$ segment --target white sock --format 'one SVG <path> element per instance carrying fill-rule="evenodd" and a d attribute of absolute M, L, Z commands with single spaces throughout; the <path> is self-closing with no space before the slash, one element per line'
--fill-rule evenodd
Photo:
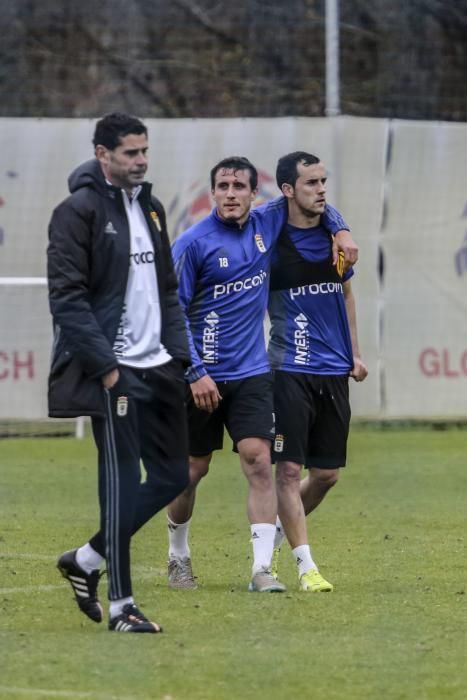
<path fill-rule="evenodd" d="M 76 560 L 79 566 L 88 574 L 97 569 L 101 568 L 104 558 L 93 549 L 89 543 L 87 543 L 79 548 L 76 553 Z"/>
<path fill-rule="evenodd" d="M 253 562 L 252 571 L 253 575 L 262 568 L 270 569 L 274 543 L 274 537 L 276 529 L 274 524 L 266 523 L 251 524 L 251 540 L 253 547 Z"/>
<path fill-rule="evenodd" d="M 312 558 L 310 547 L 307 543 L 306 545 L 301 545 L 293 549 L 292 552 L 295 558 L 298 568 L 298 573 L 300 577 L 305 573 L 313 569 L 318 569 Z"/>
<path fill-rule="evenodd" d="M 191 522 L 191 518 L 184 523 L 179 524 L 175 523 L 167 515 L 169 542 L 169 559 L 174 558 L 179 558 L 181 559 L 190 557 L 190 550 L 188 542 L 188 535 Z"/>
<path fill-rule="evenodd" d="M 280 548 L 282 545 L 285 538 L 285 533 L 281 522 L 278 516 L 277 515 L 275 529 L 274 548 Z"/>
<path fill-rule="evenodd" d="M 134 600 L 132 596 L 124 598 L 110 601 L 109 608 L 109 618 L 113 618 L 121 614 L 124 606 L 128 604 L 133 604 Z"/>

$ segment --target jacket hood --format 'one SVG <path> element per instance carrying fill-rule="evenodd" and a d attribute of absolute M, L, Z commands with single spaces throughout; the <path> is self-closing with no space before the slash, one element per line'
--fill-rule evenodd
<path fill-rule="evenodd" d="M 106 186 L 105 179 L 99 162 L 95 157 L 78 166 L 70 175 L 68 179 L 68 186 L 71 193 L 75 192 L 81 188 L 90 186 L 102 192 L 106 191 Z"/>
<path fill-rule="evenodd" d="M 91 187 L 104 195 L 114 197 L 115 193 L 119 192 L 119 188 L 109 184 L 106 181 L 101 167 L 97 158 L 93 158 L 78 166 L 70 175 L 68 179 L 68 187 L 71 194 L 82 188 L 87 187 Z M 146 197 L 151 195 L 151 184 L 146 181 L 141 184 Z"/>

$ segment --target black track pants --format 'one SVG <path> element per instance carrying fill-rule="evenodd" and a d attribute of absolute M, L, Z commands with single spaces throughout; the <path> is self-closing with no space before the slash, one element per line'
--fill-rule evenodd
<path fill-rule="evenodd" d="M 98 452 L 100 519 L 100 530 L 90 541 L 91 546 L 106 559 L 109 586 L 108 594 L 111 601 L 132 595 L 130 568 L 130 537 L 155 514 L 171 502 L 188 484 L 188 446 L 185 404 L 185 384 L 180 363 L 172 361 L 162 366 L 146 370 L 139 370 L 121 366 L 119 382 L 110 390 L 105 390 L 106 418 L 93 418 L 92 425 Z M 141 461 L 146 473 L 146 480 L 142 482 Z"/>

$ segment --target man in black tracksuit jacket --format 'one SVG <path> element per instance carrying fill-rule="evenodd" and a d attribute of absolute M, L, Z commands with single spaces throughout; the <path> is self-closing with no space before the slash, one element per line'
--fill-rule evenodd
<path fill-rule="evenodd" d="M 70 195 L 54 210 L 49 227 L 48 266 L 49 299 L 54 325 L 54 342 L 49 383 L 49 415 L 55 417 L 91 416 L 93 432 L 98 452 L 100 519 L 100 531 L 82 547 L 64 553 L 58 560 L 58 568 L 72 586 L 80 610 L 97 623 L 104 615 L 97 594 L 100 566 L 107 560 L 110 631 L 160 632 L 160 626 L 148 620 L 133 602 L 130 572 L 130 542 L 132 534 L 175 497 L 188 485 L 188 456 L 185 404 L 184 369 L 190 362 L 184 319 L 179 306 L 176 277 L 173 268 L 164 210 L 160 202 L 151 195 L 151 185 L 143 180 L 147 169 L 147 129 L 137 118 L 115 112 L 98 121 L 93 139 L 96 157 L 76 169 L 69 178 Z M 146 471 L 146 481 L 141 483 L 140 460 Z"/>

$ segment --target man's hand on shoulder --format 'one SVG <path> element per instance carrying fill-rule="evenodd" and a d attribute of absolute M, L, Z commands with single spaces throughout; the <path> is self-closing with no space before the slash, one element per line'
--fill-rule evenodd
<path fill-rule="evenodd" d="M 209 375 L 205 375 L 190 384 L 194 402 L 197 408 L 211 412 L 217 409 L 219 402 L 222 398 L 214 381 Z"/>
<path fill-rule="evenodd" d="M 332 252 L 333 256 L 333 264 L 336 265 L 338 261 L 338 256 L 340 250 L 344 255 L 344 271 L 345 271 L 356 263 L 358 259 L 358 254 L 359 250 L 357 245 L 354 241 L 349 231 L 343 229 L 338 231 L 333 238 L 333 248 Z"/>

